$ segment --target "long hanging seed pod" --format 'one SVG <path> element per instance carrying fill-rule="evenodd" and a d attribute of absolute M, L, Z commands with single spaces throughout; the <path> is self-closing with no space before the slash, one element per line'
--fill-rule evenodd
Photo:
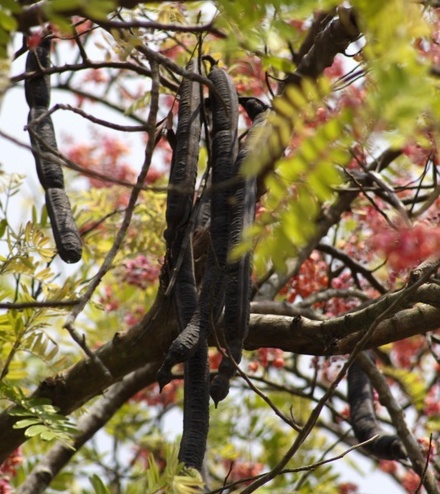
<path fill-rule="evenodd" d="M 167 246 L 167 253 L 165 266 L 168 271 L 168 282 L 175 280 L 172 286 L 172 295 L 180 332 L 184 329 L 190 320 L 197 306 L 197 292 L 194 273 L 192 242 L 187 238 L 190 217 L 192 212 L 198 159 L 201 128 L 201 99 L 200 84 L 186 79 L 181 83 L 178 122 L 169 183 L 171 187 L 167 196 L 167 209 L 166 213 L 167 227 L 164 233 Z M 184 418 L 183 433 L 179 453 L 179 460 L 187 466 L 201 471 L 206 445 L 209 423 L 209 384 L 208 351 L 206 341 L 185 364 L 184 377 Z M 197 63 L 193 61 L 188 64 L 187 70 L 197 73 Z"/>
<path fill-rule="evenodd" d="M 231 225 L 229 241 L 229 253 L 242 241 L 242 233 L 254 222 L 257 187 L 256 176 L 244 178 L 240 173 L 241 165 L 266 127 L 268 106 L 258 100 L 252 101 L 247 98 L 239 101 L 245 108 L 253 122 L 246 139 L 241 148 L 234 166 L 233 176 L 237 181 L 234 187 L 234 194 L 231 201 Z M 238 259 L 228 263 L 227 280 L 225 296 L 224 333 L 227 351 L 228 355 L 238 364 L 241 360 L 243 343 L 248 331 L 250 307 L 251 279 L 251 253 L 247 252 Z M 219 367 L 218 374 L 211 383 L 210 393 L 216 405 L 227 396 L 229 389 L 229 382 L 235 373 L 235 364 L 227 357 L 223 357 Z"/>
<path fill-rule="evenodd" d="M 64 179 L 62 169 L 58 160 L 47 148 L 57 150 L 57 144 L 51 117 L 46 115 L 50 102 L 50 90 L 49 75 L 37 75 L 25 80 L 25 96 L 30 109 L 28 117 L 29 133 L 39 180 L 45 191 L 45 199 L 55 241 L 60 256 L 65 262 L 74 263 L 80 260 L 82 252 L 82 245 L 80 236 L 74 221 L 69 200 L 64 189 Z M 26 62 L 26 72 L 37 72 L 42 68 L 48 68 L 50 64 L 50 41 L 47 37 L 42 42 L 40 46 L 34 50 L 29 52 Z"/>
<path fill-rule="evenodd" d="M 377 437 L 363 446 L 371 453 L 380 458 L 392 460 L 403 459 L 407 457 L 399 438 L 395 435 L 388 434 L 382 429 L 377 420 L 374 409 L 374 403 L 372 386 L 370 380 L 361 367 L 359 363 L 355 360 L 348 370 L 347 378 L 348 386 L 348 401 L 350 409 L 350 419 L 355 435 L 359 442 L 364 442 L 376 436 Z M 373 360 L 373 357 L 369 351 L 364 353 Z"/>
<path fill-rule="evenodd" d="M 228 246 L 230 219 L 230 183 L 233 166 L 237 156 L 238 147 L 237 138 L 238 114 L 238 99 L 231 79 L 224 70 L 214 66 L 208 76 L 217 91 L 210 95 L 213 119 L 212 134 L 212 175 L 211 222 L 210 226 L 211 246 L 208 256 L 206 271 L 196 311 L 193 315 L 190 322 L 172 344 L 158 375 L 158 381 L 161 387 L 168 383 L 172 379 L 171 370 L 172 366 L 178 363 L 187 361 L 207 338 L 212 327 L 220 317 L 224 302 L 225 280 Z"/>

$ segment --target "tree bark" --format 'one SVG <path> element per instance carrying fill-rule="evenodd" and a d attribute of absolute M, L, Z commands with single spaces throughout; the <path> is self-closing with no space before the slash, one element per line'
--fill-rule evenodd
<path fill-rule="evenodd" d="M 123 333 L 116 333 L 113 340 L 102 346 L 96 354 L 112 376 L 110 381 L 95 362 L 88 358 L 82 360 L 68 370 L 55 376 L 46 378 L 33 393 L 33 397 L 46 397 L 60 409 L 60 413 L 67 415 L 131 372 L 147 364 L 159 367 L 171 343 L 178 333 L 171 302 L 159 291 L 156 301 L 142 321 Z M 349 353 L 379 315 L 403 294 L 403 290 L 382 297 L 366 308 L 330 320 L 318 321 L 299 316 L 292 317 L 272 315 L 251 314 L 249 332 L 244 347 L 249 350 L 264 347 L 274 347 L 294 353 L 313 355 L 336 355 Z M 396 305 L 394 316 L 381 322 L 373 333 L 365 348 L 373 348 L 418 334 L 423 334 L 440 327 L 440 286 L 433 283 L 424 285 L 413 291 L 401 306 Z M 15 449 L 26 440 L 23 429 L 12 429 L 16 419 L 5 410 L 0 416 L 0 464 Z M 144 384 L 152 384 L 153 379 Z"/>

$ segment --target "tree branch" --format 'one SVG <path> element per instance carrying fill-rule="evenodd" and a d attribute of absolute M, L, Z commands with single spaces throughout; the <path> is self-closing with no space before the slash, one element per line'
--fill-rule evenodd
<path fill-rule="evenodd" d="M 410 431 L 405 420 L 405 414 L 392 395 L 384 377 L 377 368 L 365 355 L 361 353 L 357 357 L 360 364 L 368 376 L 379 395 L 382 404 L 387 408 L 400 439 L 404 445 L 415 471 L 419 475 L 428 494 L 438 494 L 438 490 L 435 479 L 430 469 L 425 467 L 427 460 L 423 456 L 416 440 Z"/>
<path fill-rule="evenodd" d="M 96 355 L 113 376 L 110 383 L 95 361 L 87 357 L 65 372 L 44 380 L 33 394 L 34 397 L 44 397 L 50 399 L 54 405 L 60 408 L 60 413 L 67 415 L 129 373 L 148 363 L 155 367 L 161 363 L 169 346 L 178 333 L 173 311 L 169 301 L 160 290 L 152 308 L 142 321 L 123 333 L 116 333 L 113 339 L 96 351 Z M 245 342 L 245 348 L 276 347 L 294 353 L 313 355 L 337 355 L 351 352 L 372 321 L 376 319 L 402 295 L 401 291 L 382 297 L 367 308 L 332 319 L 323 321 L 312 320 L 299 316 L 293 317 L 256 314 L 251 315 L 249 334 Z M 372 334 L 365 348 L 372 348 L 437 329 L 440 318 L 440 286 L 434 283 L 424 285 L 413 291 L 404 307 L 396 308 L 393 316 L 379 324 Z M 7 410 L 0 414 L 0 464 L 15 449 L 26 440 L 23 429 L 13 429 L 16 418 L 9 416 Z"/>
<path fill-rule="evenodd" d="M 21 12 L 17 16 L 18 26 L 17 30 L 20 32 L 27 33 L 31 27 L 40 25 L 48 20 L 46 13 L 47 7 L 50 2 L 46 0 L 35 1 L 30 5 L 25 6 Z M 117 0 L 115 3 L 117 8 L 135 9 L 139 4 L 152 3 L 165 3 L 163 2 L 159 2 L 131 0 Z M 88 17 L 87 10 L 82 5 L 77 5 L 75 8 L 63 10 L 62 15 L 65 17 L 70 17 L 75 15 L 83 17 Z M 181 0 L 182 4 L 186 0 Z"/>
<path fill-rule="evenodd" d="M 79 433 L 76 437 L 73 445 L 73 449 L 60 442 L 56 443 L 50 450 L 38 463 L 17 490 L 17 494 L 42 494 L 54 478 L 80 448 L 100 429 L 105 425 L 108 421 L 130 397 L 154 381 L 159 366 L 148 364 L 127 376 L 121 381 L 111 386 L 99 400 L 89 409 L 88 413 L 80 418 L 77 426 Z"/>

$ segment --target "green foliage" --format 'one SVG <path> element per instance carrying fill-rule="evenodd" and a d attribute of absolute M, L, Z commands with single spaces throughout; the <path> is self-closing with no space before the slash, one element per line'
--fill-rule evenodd
<path fill-rule="evenodd" d="M 26 399 L 22 398 L 17 401 L 17 406 L 8 411 L 9 415 L 20 418 L 14 424 L 14 429 L 25 429 L 25 436 L 31 438 L 36 436 L 45 441 L 52 441 L 57 440 L 70 447 L 72 447 L 73 436 L 77 431 L 75 427 L 67 417 L 57 413 L 59 409 L 50 404 L 50 400 L 39 398 L 32 398 Z"/>
<path fill-rule="evenodd" d="M 159 461 L 152 456 L 154 455 L 149 455 L 147 461 L 147 469 L 145 473 L 139 480 L 129 484 L 127 488 L 127 494 L 139 494 L 146 492 L 153 494 L 196 494 L 203 491 L 204 483 L 199 472 L 193 469 L 185 467 L 183 464 L 178 462 L 178 446 L 175 442 L 164 445 L 163 456 Z"/>
<path fill-rule="evenodd" d="M 410 398 L 415 407 L 419 412 L 422 411 L 425 405 L 426 391 L 426 385 L 422 377 L 419 372 L 412 372 L 406 369 L 393 368 L 388 366 L 383 369 L 384 374 L 396 380 L 402 387 L 405 392 Z"/>
<path fill-rule="evenodd" d="M 273 101 L 273 110 L 261 134 L 255 137 L 255 150 L 244 167 L 245 174 L 267 173 L 265 184 L 268 191 L 261 204 L 257 223 L 247 233 L 235 256 L 257 244 L 255 256 L 256 275 L 266 275 L 269 267 L 281 270 L 317 232 L 316 226 L 336 196 L 342 183 L 341 172 L 358 149 L 365 149 L 368 157 L 376 142 L 401 146 L 410 138 L 426 144 L 425 130 L 437 127 L 440 111 L 436 80 L 430 75 L 432 60 L 422 58 L 416 46 L 432 36 L 421 6 L 405 0 L 379 1 L 353 0 L 358 22 L 367 42 L 361 55 L 356 57 L 364 77 L 357 83 L 365 94 L 365 100 L 342 104 L 346 81 L 323 77 L 316 81 L 304 80 L 300 87 L 290 86 Z M 0 302 L 37 305 L 33 307 L 14 307 L 0 314 L 0 400 L 14 406 L 9 413 L 17 419 L 16 427 L 34 439 L 22 449 L 28 460 L 16 480 L 22 483 L 41 454 L 48 450 L 47 441 L 59 440 L 71 445 L 75 427 L 48 402 L 27 397 L 47 373 L 65 369 L 79 353 L 61 326 L 68 310 L 64 307 L 38 307 L 39 302 L 63 302 L 80 297 L 108 253 L 120 229 L 130 189 L 103 184 L 70 195 L 84 239 L 84 261 L 66 273 L 57 265 L 46 209 L 25 211 L 23 224 L 15 228 L 9 201 L 21 191 L 22 176 L 0 175 L 0 237 L 3 247 L 0 259 Z M 260 1 L 234 2 L 224 0 L 214 3 L 218 10 L 215 26 L 226 34 L 225 40 L 208 34 L 191 35 L 136 28 L 108 31 L 111 49 L 103 49 L 102 61 L 121 60 L 147 66 L 143 55 L 137 51 L 141 43 L 164 53 L 182 67 L 197 40 L 202 42 L 201 52 L 213 54 L 241 84 L 240 94 L 255 95 L 268 100 L 270 93 L 263 81 L 266 74 L 271 85 L 295 69 L 294 55 L 304 40 L 314 12 L 329 10 L 337 5 L 332 0 Z M 144 398 L 128 401 L 105 426 L 106 441 L 89 442 L 51 486 L 66 492 L 106 494 L 112 492 L 166 494 L 193 494 L 204 489 L 200 475 L 179 465 L 176 445 L 164 446 L 174 439 L 163 426 L 170 410 L 180 418 L 181 391 L 174 402 L 165 406 Z M 143 255 L 158 269 L 163 255 L 164 193 L 150 191 L 142 193 L 122 247 L 92 299 L 75 324 L 84 331 L 89 348 L 94 349 L 137 321 L 150 307 L 157 292 L 158 278 L 142 285 L 130 282 L 128 264 Z M 213 488 L 221 489 L 232 466 L 244 461 L 260 469 L 249 469 L 250 478 L 277 466 L 299 433 L 280 420 L 265 402 L 238 379 L 229 397 L 212 414 L 207 464 Z M 337 494 L 341 492 L 333 464 L 315 465 L 342 452 L 323 431 L 328 423 L 342 440 L 349 427 L 321 414 L 324 428 L 316 427 L 283 471 L 257 493 Z M 301 424 L 307 421 L 326 381 L 309 369 L 310 382 L 293 369 L 266 369 L 262 375 L 264 393 L 281 413 Z M 108 67 L 108 86 L 96 96 L 112 106 L 112 96 L 117 93 L 117 105 L 127 108 L 126 114 L 141 119 L 150 102 L 149 82 L 130 100 L 124 98 L 139 80 Z M 180 24 L 201 22 L 205 2 L 187 3 L 188 12 L 173 4 L 144 4 L 134 11 L 120 10 L 120 19 L 157 21 Z M 114 9 L 114 1 L 54 0 L 46 3 L 46 14 L 63 32 L 73 33 L 67 13 L 75 8 L 98 21 Z M 404 389 L 406 402 L 422 416 L 427 385 L 415 371 L 391 368 L 386 371 Z M 18 2 L 0 0 L 0 59 L 16 25 L 14 15 L 22 8 Z M 351 216 L 342 220 L 338 232 L 346 240 L 352 233 L 363 246 L 369 233 Z M 161 113 L 169 112 L 170 88 L 177 84 L 180 76 L 162 68 Z M 94 38 L 95 31 L 81 37 L 87 54 L 89 37 L 101 49 L 103 40 Z M 426 421 L 427 429 L 438 433 L 438 416 Z M 90 479 L 91 487 L 75 486 L 75 478 Z M 203 142 L 199 160 L 208 162 L 209 153 Z M 78 77 L 59 77 L 67 86 Z M 328 109 L 329 118 L 319 121 L 319 113 Z M 243 61 L 253 69 L 245 74 Z M 244 488 L 243 475 L 236 491 Z M 402 180 L 397 171 L 391 181 Z M 361 48 L 362 40 L 348 51 Z M 338 271 L 337 261 L 328 271 Z M 274 378 L 277 392 L 268 382 Z M 330 402 L 329 411 L 334 414 L 334 402 Z M 114 166 L 104 171 L 113 175 Z M 166 187 L 165 180 L 154 184 Z"/>
<path fill-rule="evenodd" d="M 307 0 L 291 2 L 281 1 L 272 2 L 247 0 L 238 2 L 231 2 L 227 0 L 221 0 L 215 3 L 220 13 L 216 19 L 216 26 L 230 34 L 226 39 L 215 43 L 215 51 L 219 50 L 227 64 L 232 59 L 238 59 L 249 52 L 264 53 L 268 50 L 272 53 L 265 60 L 272 68 L 286 70 L 288 53 L 281 50 L 288 44 L 296 47 L 303 39 L 302 35 L 288 22 L 291 18 L 307 20 L 314 11 L 330 9 L 339 3 L 331 0 Z"/>
<path fill-rule="evenodd" d="M 96 474 L 94 474 L 90 479 L 90 483 L 92 484 L 94 491 L 97 494 L 110 494 L 110 493 L 109 489 L 105 486 L 101 478 Z"/>
<path fill-rule="evenodd" d="M 365 57 L 369 73 L 368 80 L 368 104 L 365 108 L 365 116 L 371 124 L 371 132 L 378 128 L 386 128 L 390 131 L 389 138 L 390 143 L 396 146 L 404 145 L 407 139 L 432 122 L 438 120 L 439 108 L 437 94 L 437 82 L 429 75 L 430 61 L 421 59 L 414 40 L 428 38 L 431 34 L 423 12 L 423 6 L 404 1 L 394 0 L 385 5 L 379 1 L 367 2 L 360 0 L 353 3 L 359 13 L 359 19 L 366 36 Z"/>
<path fill-rule="evenodd" d="M 328 80 L 323 77 L 316 84 L 306 79 L 302 81 L 301 87 L 288 86 L 283 96 L 274 99 L 273 104 L 275 111 L 269 117 L 270 132 L 267 139 L 261 139 L 243 165 L 243 174 L 248 175 L 257 174 L 275 165 L 275 171 L 267 176 L 266 181 L 268 193 L 264 200 L 264 206 L 267 212 L 262 214 L 249 232 L 245 233 L 245 240 L 253 237 L 261 241 L 256 256 L 256 262 L 265 265 L 270 259 L 278 271 L 284 270 L 286 259 L 295 255 L 296 250 L 303 245 L 315 232 L 315 224 L 321 204 L 332 199 L 335 189 L 341 182 L 339 171 L 351 158 L 348 151 L 350 143 L 350 129 L 353 117 L 352 112 L 348 109 L 335 114 L 323 124 L 312 123 L 320 108 L 325 105 L 331 93 L 331 87 Z M 288 155 L 279 159 L 289 144 L 292 148 Z M 294 142 L 290 141 L 294 133 Z"/>
<path fill-rule="evenodd" d="M 116 6 L 116 0 L 53 0 L 44 4 L 44 10 L 47 17 L 52 22 L 61 30 L 67 32 L 71 31 L 71 23 L 68 21 L 72 11 L 82 11 L 86 17 L 98 20 L 104 20 L 108 14 L 112 12 Z"/>
<path fill-rule="evenodd" d="M 13 0 L 0 0 L 0 71 L 2 72 L 9 68 L 9 62 L 5 66 L 4 61 L 8 59 L 8 46 L 11 40 L 12 35 L 17 28 L 18 27 L 16 18 L 13 16 L 21 12 L 22 6 L 17 2 Z M 3 92 L 3 75 L 0 75 L 0 96 Z"/>

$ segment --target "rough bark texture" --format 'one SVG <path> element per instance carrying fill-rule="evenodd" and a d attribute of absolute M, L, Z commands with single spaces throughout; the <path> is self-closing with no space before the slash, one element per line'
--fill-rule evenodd
<path fill-rule="evenodd" d="M 32 395 L 49 398 L 54 405 L 59 407 L 62 414 L 69 414 L 124 376 L 149 362 L 159 368 L 166 351 L 178 332 L 170 300 L 159 291 L 157 299 L 149 312 L 142 321 L 123 333 L 117 333 L 112 340 L 95 352 L 113 376 L 111 382 L 101 373 L 97 364 L 85 358 L 66 371 L 43 381 Z M 380 313 L 395 300 L 399 292 L 384 297 L 368 308 L 334 320 L 318 322 L 302 317 L 295 317 L 251 314 L 249 332 L 243 348 L 277 347 L 287 351 L 312 355 L 336 355 L 350 353 L 374 318 L 374 312 Z M 418 334 L 422 334 L 438 328 L 440 317 L 440 308 L 434 306 L 440 299 L 440 286 L 430 283 L 414 291 L 407 303 L 415 306 L 407 309 L 396 306 L 394 316 L 377 326 L 365 348 L 373 348 Z M 15 449 L 26 440 L 23 430 L 11 428 L 17 419 L 8 415 L 7 410 L 0 414 L 0 464 Z"/>
<path fill-rule="evenodd" d="M 148 364 L 127 376 L 120 382 L 113 385 L 106 391 L 105 395 L 92 405 L 87 414 L 79 419 L 77 427 L 79 432 L 74 441 L 73 449 L 62 443 L 56 443 L 39 462 L 21 485 L 17 491 L 18 494 L 39 494 L 43 493 L 55 477 L 74 455 L 99 429 L 103 427 L 128 399 L 145 387 L 147 383 L 151 383 L 155 376 L 158 366 Z"/>

